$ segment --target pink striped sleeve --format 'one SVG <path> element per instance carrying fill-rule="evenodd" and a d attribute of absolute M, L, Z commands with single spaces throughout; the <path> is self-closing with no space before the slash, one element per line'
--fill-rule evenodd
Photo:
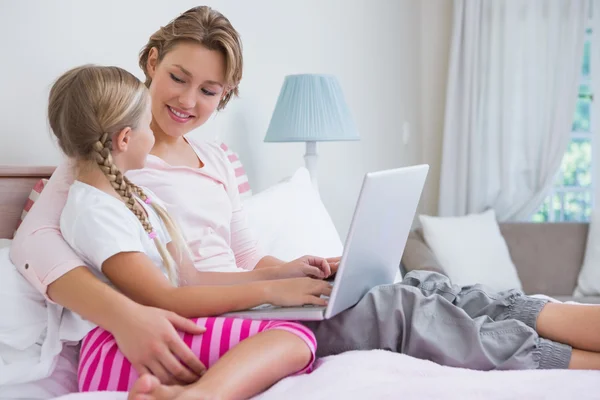
<path fill-rule="evenodd" d="M 237 266 L 243 269 L 250 270 L 254 269 L 260 260 L 267 255 L 260 246 L 258 239 L 255 233 L 249 225 L 246 216 L 240 194 L 240 187 L 238 183 L 236 174 L 243 173 L 241 169 L 236 170 L 231 162 L 232 155 L 227 156 L 224 151 L 222 154 L 223 159 L 221 160 L 225 167 L 227 172 L 226 183 L 226 189 L 230 198 L 233 211 L 230 228 L 231 234 L 231 242 L 230 246 L 234 253 Z M 233 156 L 237 161 L 237 156 Z"/>

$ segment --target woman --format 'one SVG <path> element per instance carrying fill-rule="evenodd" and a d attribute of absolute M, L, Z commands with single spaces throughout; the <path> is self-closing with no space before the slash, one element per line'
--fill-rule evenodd
<path fill-rule="evenodd" d="M 261 253 L 247 226 L 238 193 L 228 184 L 234 171 L 215 168 L 211 157 L 223 157 L 208 145 L 185 140 L 184 135 L 205 122 L 214 111 L 222 109 L 235 94 L 242 75 L 242 58 L 239 37 L 224 16 L 206 7 L 197 7 L 183 14 L 154 34 L 140 55 L 140 67 L 144 70 L 152 98 L 153 129 L 156 142 L 147 161 L 147 168 L 129 176 L 134 182 L 148 187 L 170 206 L 169 210 L 182 225 L 197 269 L 215 272 L 209 284 L 231 284 L 258 279 L 257 274 L 240 273 L 238 266 L 258 271 L 263 268 L 316 267 L 322 262 L 309 257 L 287 264 Z M 354 307 L 328 321 L 306 324 L 316 333 L 320 356 L 356 349 L 382 348 L 449 365 L 480 369 L 600 368 L 600 340 L 592 332 L 600 330 L 600 307 L 581 307 L 550 303 L 525 296 L 521 292 L 489 293 L 480 286 L 462 288 L 454 286 L 438 273 L 414 272 L 407 275 L 401 284 L 374 288 Z M 18 268 L 43 292 L 47 284 L 49 297 L 113 333 L 120 347 L 140 373 L 151 372 L 162 381 L 192 380 L 197 369 L 177 339 L 169 321 L 177 321 L 177 327 L 192 328 L 174 316 L 130 302 L 89 275 L 58 234 L 58 217 L 63 207 L 71 177 L 60 166 L 16 235 L 11 255 Z M 164 336 L 151 337 L 155 357 L 141 358 L 136 340 L 148 327 L 138 321 L 137 312 L 153 327 L 158 324 L 147 320 L 157 317 Z M 130 396 L 167 390 L 156 379 L 142 377 Z M 115 308 L 102 308 L 89 300 L 91 290 Z M 297 291 L 289 296 L 289 305 L 304 303 L 302 293 Z M 79 291 L 67 290 L 73 280 L 78 280 Z M 176 366 L 176 356 L 191 368 Z M 41 247 L 48 250 L 35 253 L 27 250 Z M 49 269 L 43 265 L 50 260 Z"/>

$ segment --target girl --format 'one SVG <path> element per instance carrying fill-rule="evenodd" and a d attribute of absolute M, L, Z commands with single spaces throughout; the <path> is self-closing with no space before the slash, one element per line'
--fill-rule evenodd
<path fill-rule="evenodd" d="M 196 269 L 208 271 L 238 272 L 238 266 L 258 271 L 266 267 L 287 269 L 290 265 L 261 253 L 246 224 L 232 169 L 223 153 L 214 146 L 189 140 L 184 135 L 204 123 L 215 110 L 223 109 L 235 94 L 242 76 L 242 56 L 239 36 L 226 18 L 208 7 L 197 7 L 187 11 L 154 33 L 140 54 L 140 64 L 152 97 L 153 128 L 155 143 L 144 169 L 130 172 L 129 176 L 157 193 L 181 223 Z M 335 354 L 346 350 L 381 348 L 435 361 L 441 364 L 479 369 L 600 368 L 600 342 L 594 332 L 600 331 L 600 308 L 547 303 L 525 296 L 521 292 L 492 293 L 479 286 L 462 288 L 452 285 L 442 275 L 425 272 L 412 272 L 399 284 L 375 288 L 354 307 L 330 320 L 307 324 L 316 334 L 319 344 L 318 355 Z M 48 294 L 55 300 L 73 309 L 114 333 L 118 341 L 128 344 L 122 348 L 134 356 L 138 354 L 135 342 L 122 326 L 133 325 L 131 329 L 142 333 L 135 312 L 146 313 L 147 309 L 126 305 L 115 311 L 97 306 L 95 302 L 84 302 L 86 293 L 77 289 L 85 286 L 87 291 L 95 291 L 106 303 L 122 305 L 125 301 L 115 291 L 103 290 L 97 279 L 82 272 L 85 263 L 65 245 L 58 231 L 58 215 L 62 210 L 70 180 L 65 168 L 59 167 L 19 230 L 14 242 L 12 255 L 16 265 L 43 292 L 49 283 Z M 174 354 L 174 347 L 160 344 L 158 356 L 142 360 L 137 367 L 143 374 L 159 359 L 166 360 Z M 145 378 L 135 386 L 131 397 L 158 389 L 157 380 Z M 228 279 L 250 276 L 231 273 L 211 276 L 226 284 Z M 38 255 L 27 251 L 44 245 L 44 241 L 53 249 Z M 160 380 L 173 382 L 163 368 L 156 373 Z M 176 372 L 184 378 L 193 371 L 185 369 Z"/>
<path fill-rule="evenodd" d="M 185 241 L 171 218 L 155 195 L 129 181 L 123 174 L 142 167 L 155 141 L 150 126 L 152 117 L 148 92 L 144 85 L 131 74 L 116 67 L 83 66 L 69 71 L 59 78 L 50 91 L 49 106 L 50 125 L 63 152 L 74 161 L 75 175 L 60 222 L 63 237 L 99 278 L 112 285 L 136 301 L 177 312 L 188 317 L 217 315 L 232 308 L 244 309 L 266 303 L 281 304 L 280 293 L 266 289 L 264 283 L 231 286 L 185 286 L 203 281 L 206 274 L 195 269 L 189 258 Z M 248 398 L 289 374 L 306 371 L 312 363 L 316 346 L 315 338 L 308 329 L 297 323 L 267 321 L 257 322 L 223 318 L 203 318 L 195 321 L 207 327 L 204 334 L 184 339 L 209 370 L 191 389 L 195 398 Z M 105 390 L 127 390 L 137 377 L 127 359 L 120 353 L 113 336 L 101 328 L 96 328 L 83 339 L 79 367 L 79 386 L 82 391 Z M 324 281 L 303 278 L 285 281 L 293 292 L 293 286 L 307 289 L 297 291 L 310 298 L 331 292 Z M 296 273 L 291 269 L 280 271 L 292 276 Z M 175 396 L 177 388 L 173 388 L 170 393 Z"/>

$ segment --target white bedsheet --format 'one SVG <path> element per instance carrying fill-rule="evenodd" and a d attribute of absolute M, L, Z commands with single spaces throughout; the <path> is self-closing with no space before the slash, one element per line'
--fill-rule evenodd
<path fill-rule="evenodd" d="M 499 371 L 485 372 L 439 366 L 431 362 L 420 360 L 403 355 L 377 350 L 372 351 L 356 351 L 321 359 L 315 371 L 308 375 L 286 378 L 261 395 L 257 396 L 256 400 L 357 399 L 400 399 L 404 400 L 441 399 L 479 400 L 512 399 L 600 399 L 600 371 L 535 370 L 523 371 Z M 60 397 L 60 400 L 126 400 L 126 393 L 82 393 Z"/>

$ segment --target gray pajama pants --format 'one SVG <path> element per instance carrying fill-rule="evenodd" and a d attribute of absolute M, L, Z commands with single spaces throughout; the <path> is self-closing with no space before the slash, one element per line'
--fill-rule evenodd
<path fill-rule="evenodd" d="M 434 272 L 424 271 L 414 271 L 407 274 L 401 283 L 376 287 L 364 296 L 358 304 L 329 320 L 305 323 L 316 335 L 318 345 L 317 356 L 321 357 L 352 350 L 383 349 L 433 361 L 443 365 L 481 370 L 536 369 L 549 369 L 568 368 L 572 350 L 570 346 L 539 337 L 535 329 L 536 320 L 546 301 L 529 297 L 517 290 L 495 293 L 480 285 L 461 287 L 451 284 L 447 277 Z"/>

